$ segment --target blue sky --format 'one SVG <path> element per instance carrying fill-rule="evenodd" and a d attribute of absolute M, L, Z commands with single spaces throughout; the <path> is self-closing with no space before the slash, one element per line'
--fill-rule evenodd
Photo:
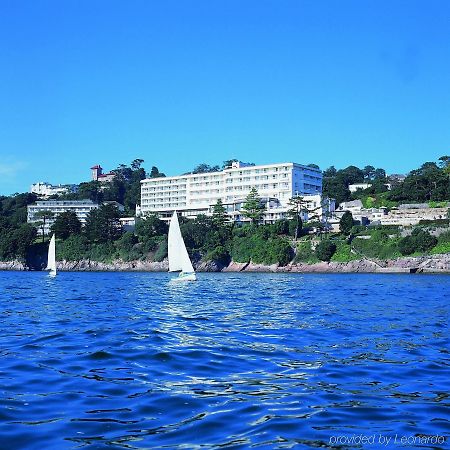
<path fill-rule="evenodd" d="M 258 0 L 152 1 L 76 0 L 0 1 L 0 194 L 27 191 L 32 182 L 44 180 L 54 183 L 76 183 L 89 179 L 91 166 L 98 163 L 108 170 L 139 157 L 148 171 L 153 164 L 170 176 L 188 171 L 199 163 L 220 164 L 223 160 L 233 158 L 258 163 L 290 161 L 340 167 L 371 164 L 401 174 L 450 152 L 450 1 L 429 0 L 332 0 Z"/>

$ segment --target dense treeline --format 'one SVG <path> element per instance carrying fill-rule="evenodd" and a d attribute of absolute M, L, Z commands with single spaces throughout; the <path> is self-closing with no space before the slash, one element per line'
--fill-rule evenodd
<path fill-rule="evenodd" d="M 35 202 L 37 198 L 36 195 L 26 193 L 24 194 L 18 194 L 10 197 L 0 196 L 0 260 L 9 260 L 17 258 L 25 258 L 27 250 L 34 241 L 37 234 L 37 229 L 27 223 L 27 205 Z"/>
<path fill-rule="evenodd" d="M 309 262 L 321 260 L 345 261 L 362 257 L 389 258 L 421 252 L 450 252 L 448 233 L 433 237 L 423 226 L 409 236 L 400 236 L 398 229 L 389 231 L 387 227 L 368 229 L 355 224 L 351 215 L 345 214 L 341 221 L 341 233 L 332 237 L 324 234 L 317 217 L 310 211 L 310 223 L 304 225 L 301 220 L 304 203 L 301 198 L 291 199 L 288 217 L 270 225 L 260 223 L 265 210 L 255 189 L 249 193 L 242 212 L 251 222 L 241 226 L 231 223 L 220 200 L 215 206 L 213 217 L 199 216 L 194 220 L 180 219 L 181 229 L 189 252 L 194 261 L 211 259 L 225 265 L 230 261 L 272 264 L 288 264 L 291 260 Z M 109 261 L 119 258 L 127 261 L 142 259 L 161 261 L 167 256 L 167 224 L 153 214 L 138 221 L 134 232 L 123 232 L 119 223 L 120 213 L 112 204 L 106 204 L 91 212 L 83 228 L 74 213 L 64 213 L 57 216 L 52 228 L 58 237 L 57 259 L 75 260 L 86 259 Z M 367 166 L 361 169 L 353 165 L 339 171 L 332 167 L 324 171 L 324 193 L 341 201 L 360 198 L 369 206 L 381 202 L 394 205 L 398 202 L 444 202 L 450 200 L 450 158 L 444 155 L 437 163 L 428 162 L 408 174 L 404 181 L 387 177 L 383 169 Z M 27 206 L 38 199 L 35 194 L 18 194 L 8 197 L 0 197 L 0 259 L 5 260 L 25 257 L 30 248 L 37 245 L 37 229 L 27 223 Z M 89 182 L 80 184 L 78 193 L 59 198 L 76 199 L 91 199 L 95 201 L 116 201 L 125 205 L 125 214 L 134 214 L 134 207 L 140 200 L 140 181 L 146 177 L 165 177 L 154 165 L 148 174 L 142 167 L 143 159 L 135 159 L 129 166 L 121 165 L 113 171 L 117 177 L 110 183 Z M 348 188 L 349 184 L 364 182 L 372 184 L 370 188 L 351 194 Z M 191 173 L 200 173 L 216 170 L 220 167 L 200 164 Z M 224 161 L 222 168 L 230 166 L 233 160 Z M 358 239 L 364 233 L 367 239 Z M 388 190 L 387 183 L 393 186 Z"/>
<path fill-rule="evenodd" d="M 121 164 L 111 172 L 115 174 L 114 178 L 111 182 L 103 183 L 96 181 L 84 182 L 79 184 L 77 193 L 68 194 L 63 196 L 55 196 L 54 198 L 75 200 L 90 199 L 95 202 L 115 201 L 124 206 L 126 215 L 135 215 L 136 204 L 140 204 L 140 182 L 147 177 L 154 178 L 165 177 L 165 174 L 160 172 L 156 166 L 153 166 L 150 172 L 146 173 L 145 169 L 142 167 L 143 159 L 134 159 L 129 166 Z"/>
<path fill-rule="evenodd" d="M 344 169 L 337 170 L 333 165 L 323 172 L 323 194 L 335 199 L 339 203 L 351 200 L 378 196 L 381 200 L 385 200 L 387 205 L 391 202 L 417 202 L 446 201 L 450 199 L 450 157 L 443 156 L 436 162 L 426 162 L 419 168 L 410 172 L 403 181 L 396 176 L 387 176 L 385 170 L 380 168 L 376 169 L 372 166 L 366 166 L 362 169 L 355 166 L 350 166 Z M 352 194 L 349 189 L 349 184 L 366 183 L 372 184 L 369 188 L 358 191 Z M 391 190 L 387 189 L 390 184 Z"/>

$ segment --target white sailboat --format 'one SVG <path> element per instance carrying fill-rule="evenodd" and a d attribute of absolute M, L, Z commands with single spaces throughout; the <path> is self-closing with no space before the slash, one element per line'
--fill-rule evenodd
<path fill-rule="evenodd" d="M 51 238 L 48 250 L 48 257 L 47 266 L 45 270 L 49 270 L 49 275 L 51 276 L 55 276 L 56 274 L 56 265 L 55 244 L 55 234 L 53 234 L 52 238 Z"/>
<path fill-rule="evenodd" d="M 188 254 L 181 232 L 176 211 L 175 211 L 171 219 L 169 228 L 168 239 L 168 250 L 169 272 L 173 272 L 180 271 L 179 277 L 174 279 L 174 281 L 196 281 L 196 275 Z"/>

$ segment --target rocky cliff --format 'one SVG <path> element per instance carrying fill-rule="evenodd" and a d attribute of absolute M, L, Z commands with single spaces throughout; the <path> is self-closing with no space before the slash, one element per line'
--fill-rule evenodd
<path fill-rule="evenodd" d="M 211 261 L 201 261 L 194 266 L 198 272 L 255 272 L 306 273 L 400 273 L 421 272 L 450 273 L 450 254 L 415 257 L 406 257 L 390 260 L 372 260 L 364 259 L 347 262 L 323 262 L 312 264 L 302 263 L 283 266 L 231 262 L 228 266 L 224 266 L 217 262 Z M 168 264 L 167 259 L 161 262 L 143 261 L 138 260 L 129 262 L 118 260 L 108 263 L 86 260 L 78 261 L 57 261 L 57 269 L 63 271 L 135 271 L 164 272 L 168 270 Z M 19 261 L 0 262 L 0 270 L 30 270 L 25 264 Z"/>

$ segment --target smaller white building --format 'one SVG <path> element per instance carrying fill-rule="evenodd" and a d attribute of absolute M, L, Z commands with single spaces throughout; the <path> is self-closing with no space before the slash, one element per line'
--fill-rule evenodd
<path fill-rule="evenodd" d="M 47 198 L 53 195 L 62 195 L 75 192 L 77 191 L 77 185 L 60 185 L 62 184 L 56 186 L 51 184 L 47 182 L 38 182 L 31 185 L 30 189 L 30 193 L 34 193 L 42 197 Z"/>
<path fill-rule="evenodd" d="M 123 230 L 133 232 L 135 229 L 136 222 L 136 218 L 134 217 L 122 217 L 119 219 Z"/>
<path fill-rule="evenodd" d="M 93 209 L 97 209 L 99 207 L 98 203 L 95 203 L 90 200 L 73 200 L 69 201 L 57 200 L 48 200 L 44 201 L 38 201 L 34 204 L 28 205 L 27 210 L 27 222 L 32 223 L 42 222 L 43 220 L 38 213 L 45 212 L 53 214 L 53 217 L 45 219 L 44 234 L 49 234 L 51 225 L 54 223 L 57 215 L 67 211 L 71 211 L 75 213 L 83 226 L 86 222 L 87 216 Z"/>
<path fill-rule="evenodd" d="M 413 226 L 419 224 L 421 220 L 438 220 L 447 218 L 450 205 L 442 207 L 430 207 L 427 203 L 421 204 L 404 204 L 400 205 L 396 208 L 389 209 L 385 207 L 375 208 L 364 208 L 361 200 L 355 200 L 341 203 L 335 213 L 336 220 L 339 220 L 346 211 L 352 212 L 353 219 L 364 225 L 371 223 L 376 223 L 384 225 Z"/>
<path fill-rule="evenodd" d="M 351 193 L 353 193 L 357 191 L 358 190 L 364 190 L 372 186 L 372 184 L 368 183 L 358 183 L 356 184 L 350 184 L 348 187 Z"/>

